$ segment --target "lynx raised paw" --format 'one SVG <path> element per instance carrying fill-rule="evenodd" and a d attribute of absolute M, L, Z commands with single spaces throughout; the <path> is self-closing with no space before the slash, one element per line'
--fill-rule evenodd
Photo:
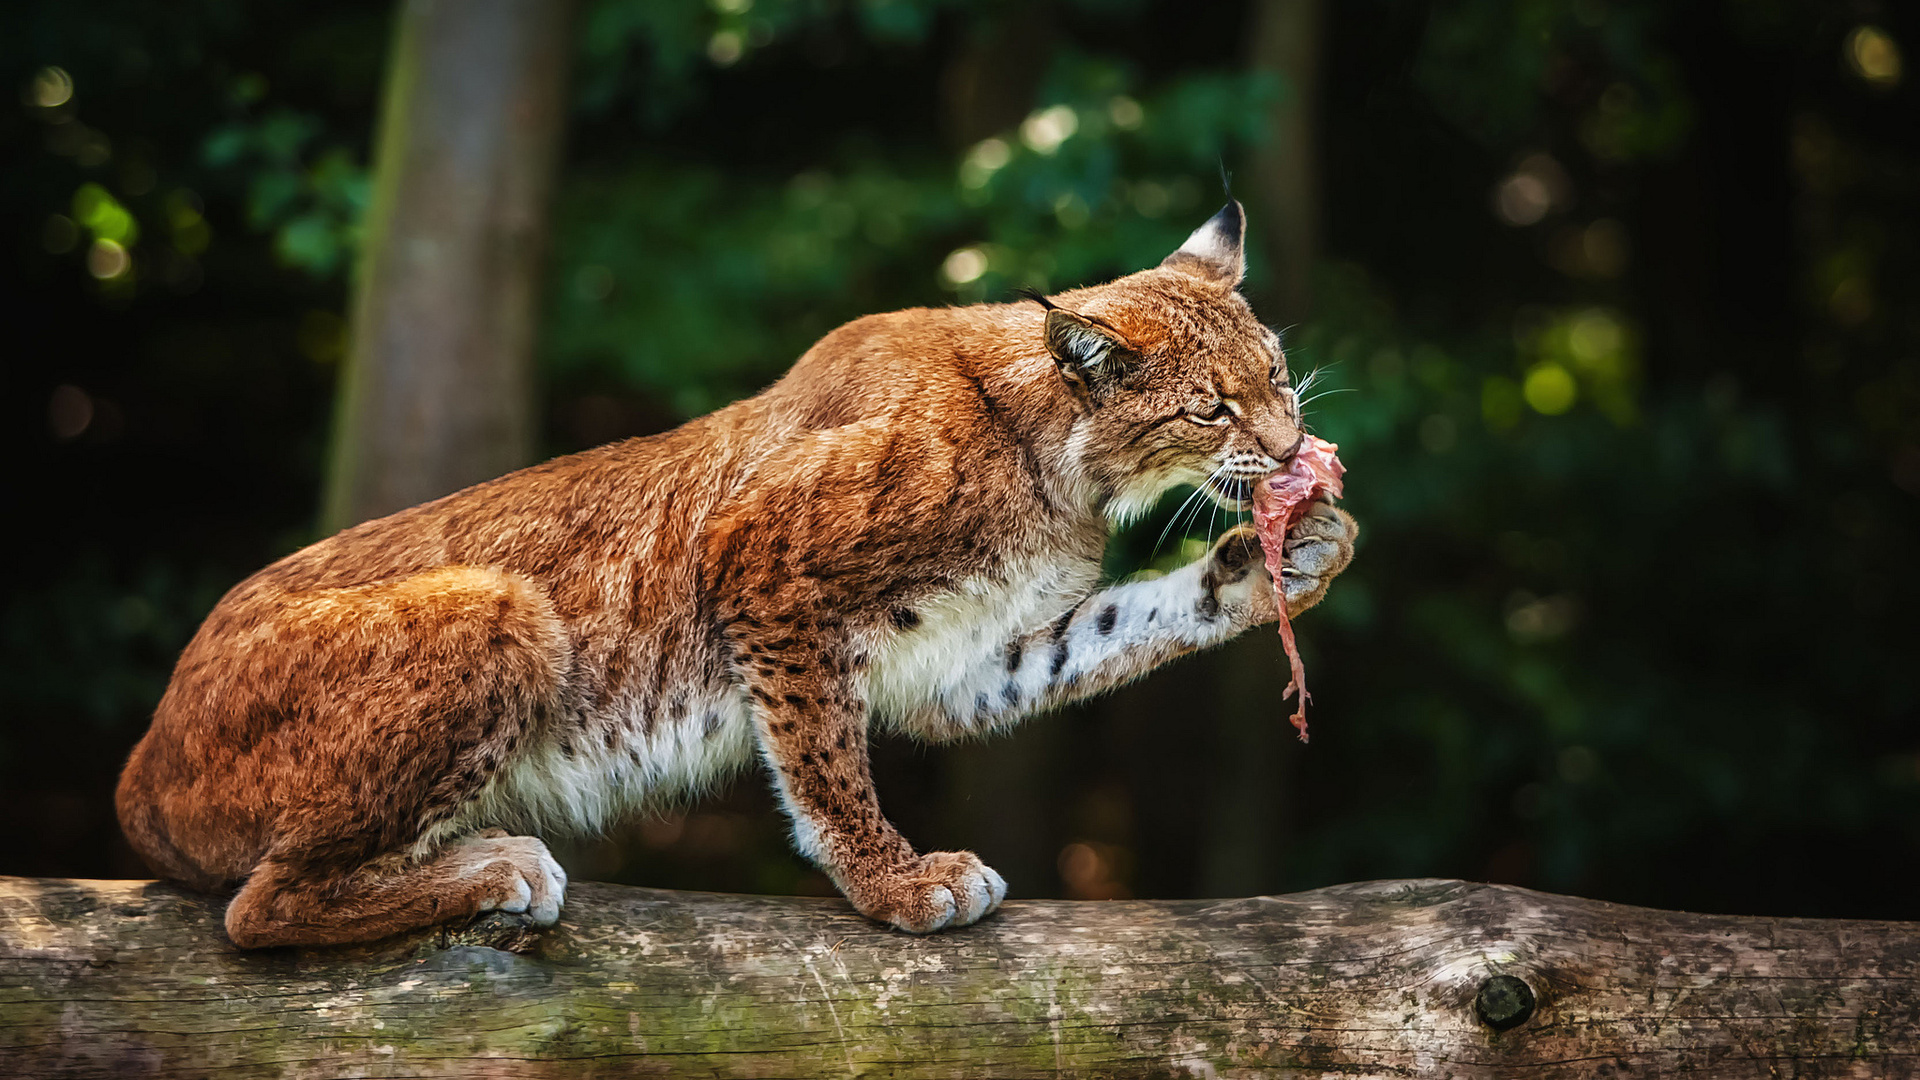
<path fill-rule="evenodd" d="M 1290 614 L 1296 614 L 1316 604 L 1323 596 L 1331 582 L 1351 561 L 1358 530 L 1353 518 L 1323 498 L 1315 502 L 1289 532 L 1284 547 L 1283 585 Z"/>
<path fill-rule="evenodd" d="M 566 874 L 541 840 L 532 837 L 512 836 L 501 830 L 491 828 L 455 844 L 448 855 L 459 862 L 462 878 L 476 879 L 480 890 L 475 902 L 475 912 L 498 911 L 527 914 L 536 926 L 551 926 L 558 921 L 567 882 Z"/>
<path fill-rule="evenodd" d="M 970 852 L 934 852 L 918 858 L 916 862 L 849 892 L 856 906 L 865 914 L 911 933 L 923 934 L 974 923 L 995 910 L 1006 896 L 1005 879 Z"/>

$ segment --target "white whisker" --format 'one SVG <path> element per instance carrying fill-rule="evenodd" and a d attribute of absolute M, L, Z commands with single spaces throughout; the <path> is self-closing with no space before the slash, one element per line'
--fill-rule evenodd
<path fill-rule="evenodd" d="M 1299 401 L 1299 407 L 1304 410 L 1306 406 L 1323 397 L 1343 392 L 1354 392 L 1357 388 L 1346 387 L 1342 388 L 1331 388 Z"/>
<path fill-rule="evenodd" d="M 1212 498 L 1209 490 L 1214 481 L 1218 479 L 1228 471 L 1228 464 L 1223 462 L 1214 468 L 1196 489 L 1194 494 L 1182 506 L 1182 510 L 1186 511 L 1187 525 L 1191 525 L 1202 507 L 1211 505 L 1217 509 L 1218 504 Z M 1169 522 L 1168 532 L 1178 526 L 1182 515 L 1177 512 L 1174 520 Z M 1194 502 L 1195 497 L 1203 497 L 1203 502 Z M 1156 556 L 1159 546 L 1157 542 L 1155 550 Z M 1163 541 L 1167 532 L 1162 532 Z"/>
<path fill-rule="evenodd" d="M 1204 483 L 1187 496 L 1169 519 L 1158 539 L 1149 557 L 1149 563 L 1158 556 L 1161 547 L 1168 536 L 1175 528 L 1182 515 L 1193 502 L 1204 495 Z"/>

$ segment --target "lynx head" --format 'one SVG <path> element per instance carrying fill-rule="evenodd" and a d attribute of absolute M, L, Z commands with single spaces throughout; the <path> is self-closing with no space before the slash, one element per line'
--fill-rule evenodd
<path fill-rule="evenodd" d="M 1277 335 L 1258 320 L 1238 290 L 1244 271 L 1244 214 L 1238 201 L 1231 201 L 1157 267 L 1046 301 L 1045 342 L 1079 409 L 1075 433 L 1081 464 L 1109 495 L 1107 514 L 1121 520 L 1146 512 L 1169 488 L 1193 483 L 1228 509 L 1245 508 L 1256 480 L 1284 466 L 1302 441 L 1300 412 Z"/>

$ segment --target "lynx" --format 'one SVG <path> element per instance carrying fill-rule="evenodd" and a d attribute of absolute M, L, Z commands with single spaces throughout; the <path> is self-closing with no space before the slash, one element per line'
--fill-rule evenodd
<path fill-rule="evenodd" d="M 1096 587 L 1110 523 L 1138 516 L 1176 485 L 1196 485 L 1225 507 L 1243 508 L 1255 481 L 1284 465 L 1302 441 L 1300 412 L 1277 336 L 1257 321 L 1242 295 L 1244 216 L 1232 201 L 1158 266 L 1105 284 L 1027 301 L 866 316 L 829 333 L 766 391 L 671 431 L 553 460 L 322 539 L 243 580 L 217 604 L 188 646 L 117 790 L 120 821 L 136 849 L 165 877 L 208 892 L 237 886 L 225 925 L 239 947 L 359 942 L 495 909 L 556 922 L 567 878 L 537 835 L 598 830 L 629 814 L 691 795 L 760 759 L 791 819 L 794 841 L 865 915 L 918 934 L 976 922 L 1003 902 L 1006 883 L 971 852 L 917 853 L 882 814 L 868 769 L 868 734 L 875 726 L 934 741 L 974 736 L 1120 684 L 1277 616 L 1275 591 L 1250 528 L 1234 529 L 1198 561 L 1160 578 Z M 1323 502 L 1289 535 L 1282 587 L 1290 615 L 1314 605 L 1351 557 L 1356 526 Z"/>

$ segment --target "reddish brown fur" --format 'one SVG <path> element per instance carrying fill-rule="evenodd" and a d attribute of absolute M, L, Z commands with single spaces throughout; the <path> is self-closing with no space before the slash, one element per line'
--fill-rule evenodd
<path fill-rule="evenodd" d="M 1229 253 L 1217 217 L 1163 267 L 1039 303 L 906 311 L 860 319 L 827 335 L 768 391 L 672 431 L 555 460 L 327 538 L 257 573 L 225 596 L 188 646 L 119 787 L 120 816 L 132 842 L 162 875 L 208 890 L 247 881 L 228 914 L 240 945 L 362 940 L 496 906 L 554 912 L 564 880 L 534 840 L 476 833 L 487 825 L 596 827 L 602 780 L 610 807 L 667 782 L 694 786 L 742 756 L 734 725 L 748 722 L 796 821 L 796 836 L 863 912 L 916 931 L 972 921 L 996 906 L 1005 887 L 968 852 L 917 856 L 881 814 L 866 767 L 866 730 L 877 707 L 903 728 L 939 738 L 1103 689 L 1272 615 L 1271 590 L 1244 534 L 1231 535 L 1196 577 L 1178 619 L 1089 594 L 1111 516 L 1231 462 L 1238 481 L 1278 466 L 1300 437 L 1276 342 L 1240 299 L 1237 205 Z M 973 681 L 915 697 L 921 655 L 937 654 L 956 610 L 982 620 L 1016 602 L 1031 614 L 1006 644 L 1005 699 L 953 706 Z M 1326 508 L 1296 535 L 1316 546 L 1288 591 L 1290 611 L 1312 605 L 1351 554 L 1352 523 Z M 1194 419 L 1218 393 L 1239 409 L 1226 423 Z M 1068 597 L 1029 596 L 1021 575 L 1036 573 Z M 999 680 L 998 652 L 975 675 Z"/>

